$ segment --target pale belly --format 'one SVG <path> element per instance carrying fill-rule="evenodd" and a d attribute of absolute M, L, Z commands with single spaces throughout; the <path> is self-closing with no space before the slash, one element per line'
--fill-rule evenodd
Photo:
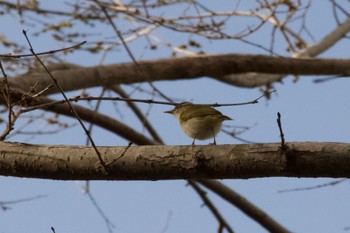
<path fill-rule="evenodd" d="M 194 139 L 204 140 L 207 139 L 214 137 L 219 131 L 221 127 L 222 121 L 212 118 L 214 119 L 198 118 L 193 118 L 182 123 L 181 126 L 184 132 L 190 137 Z"/>

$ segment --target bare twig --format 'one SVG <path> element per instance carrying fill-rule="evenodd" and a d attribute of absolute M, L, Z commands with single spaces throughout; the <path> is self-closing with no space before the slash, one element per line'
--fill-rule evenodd
<path fill-rule="evenodd" d="M 4 77 L 8 77 L 7 76 L 0 60 L 0 66 L 1 72 L 2 72 Z"/>
<path fill-rule="evenodd" d="M 26 202 L 38 199 L 47 197 L 47 195 L 37 195 L 37 196 L 25 198 L 9 201 L 1 201 L 0 204 L 0 208 L 3 210 L 9 209 L 10 208 L 6 206 L 8 205 L 11 205 L 23 202 Z"/>
<path fill-rule="evenodd" d="M 242 126 L 240 127 L 236 127 L 232 126 L 235 128 L 241 128 L 241 130 L 239 131 L 235 129 L 234 129 L 230 131 L 223 128 L 220 130 L 223 132 L 228 135 L 229 135 L 235 139 L 244 143 L 248 143 L 251 144 L 256 143 L 255 141 L 251 141 L 238 136 L 239 135 L 246 132 L 247 131 L 249 130 L 254 126 L 250 127 L 246 127 Z M 225 127 L 229 127 L 230 126 L 222 125 Z"/>
<path fill-rule="evenodd" d="M 135 64 L 137 64 L 136 60 L 131 51 L 127 45 L 121 33 L 118 29 L 117 27 L 108 13 L 106 9 L 99 1 L 100 0 L 94 0 L 95 3 L 100 7 L 110 24 L 113 28 L 113 29 L 116 33 L 122 43 L 123 46 L 126 50 L 129 56 Z"/>
<path fill-rule="evenodd" d="M 270 91 L 251 101 L 239 103 L 223 104 L 216 104 L 218 103 L 212 104 L 205 104 L 213 107 L 217 107 L 232 106 L 236 106 L 245 105 L 254 104 L 258 103 L 258 100 L 272 93 L 276 92 L 276 90 L 271 90 L 273 91 Z"/>
<path fill-rule="evenodd" d="M 123 157 L 127 151 L 132 145 L 134 143 L 130 142 L 129 142 L 125 149 L 119 157 L 108 163 L 107 162 L 107 166 L 115 162 Z"/>
<path fill-rule="evenodd" d="M 89 199 L 102 218 L 104 220 L 109 233 L 111 233 L 114 231 L 111 229 L 115 228 L 115 226 L 111 221 L 106 215 L 99 205 L 89 189 L 86 193 Z"/>
<path fill-rule="evenodd" d="M 128 98 L 112 97 L 85 97 L 77 96 L 75 97 L 67 99 L 72 102 L 83 101 L 103 100 L 108 101 L 106 100 L 113 101 L 117 101 L 132 102 L 136 102 L 152 104 L 157 104 L 172 105 L 176 105 L 175 103 L 171 103 L 162 101 L 155 101 L 151 99 L 132 99 Z M 29 107 L 25 109 L 23 109 L 23 112 L 27 112 L 32 111 L 38 109 L 45 109 L 54 106 L 54 105 L 66 103 L 66 100 L 61 100 L 57 101 L 54 101 L 46 103 L 36 106 Z"/>
<path fill-rule="evenodd" d="M 168 215 L 166 221 L 162 230 L 162 231 L 159 232 L 161 233 L 167 233 L 167 231 L 169 227 L 172 215 L 172 212 L 170 211 L 169 210 Z"/>
<path fill-rule="evenodd" d="M 330 186 L 333 186 L 348 180 L 348 178 L 343 178 L 345 179 L 340 179 L 330 182 L 329 182 L 322 184 L 314 186 L 307 187 L 301 188 L 287 189 L 278 191 L 278 193 L 290 192 L 301 191 L 306 191 L 311 190 L 318 189 Z"/>
<path fill-rule="evenodd" d="M 79 48 L 82 45 L 86 43 L 86 40 L 75 45 L 68 47 L 60 49 L 52 50 L 44 52 L 36 53 L 37 56 L 52 54 L 57 52 L 61 52 L 67 50 Z M 0 57 L 3 58 L 16 58 L 31 57 L 36 55 L 30 54 L 19 54 L 15 55 L 9 54 L 0 54 Z"/>
<path fill-rule="evenodd" d="M 74 108 L 77 112 L 79 116 L 83 121 L 92 122 L 100 127 L 104 128 L 104 129 L 114 133 L 127 140 L 139 145 L 159 145 L 160 143 L 152 140 L 145 136 L 139 133 L 138 132 L 112 117 L 102 114 L 81 106 L 72 104 Z M 68 107 L 62 104 L 58 105 L 50 105 L 50 107 L 46 108 L 49 111 L 71 117 L 75 117 Z M 54 101 L 47 98 L 41 97 L 37 97 L 34 102 L 30 102 L 29 104 L 32 105 L 36 104 L 42 106 L 46 105 L 46 103 L 50 103 Z"/>
<path fill-rule="evenodd" d="M 0 68 L 4 77 L 3 81 L 4 85 L 3 84 L 4 87 L 2 93 L 4 99 L 6 103 L 8 110 L 8 122 L 6 128 L 2 134 L 0 136 L 0 141 L 4 141 L 5 139 L 14 128 L 15 121 L 17 120 L 21 113 L 21 111 L 19 111 L 16 113 L 14 113 L 13 108 L 12 100 L 11 99 L 10 88 L 8 82 L 7 76 L 0 60 Z"/>
<path fill-rule="evenodd" d="M 69 108 L 72 112 L 76 118 L 83 129 L 85 133 L 88 137 L 91 143 L 92 147 L 93 147 L 102 166 L 106 172 L 108 172 L 108 168 L 105 163 L 100 154 L 90 134 L 82 121 L 67 97 L 64 92 L 64 91 L 61 87 L 58 82 L 53 76 L 46 66 L 41 60 L 36 53 L 35 53 L 30 41 L 25 30 L 22 31 L 29 45 L 30 49 L 30 50 L 35 57 L 49 75 L 52 80 L 60 91 L 60 92 L 64 98 L 66 103 L 68 104 Z"/>
<path fill-rule="evenodd" d="M 322 83 L 324 82 L 333 80 L 343 78 L 348 78 L 348 76 L 339 75 L 337 76 L 323 77 L 324 78 L 314 79 L 314 81 L 312 82 L 317 83 Z"/>
<path fill-rule="evenodd" d="M 79 101 L 95 101 L 97 100 L 114 101 L 135 102 L 151 104 L 155 104 L 170 105 L 175 106 L 181 103 L 168 102 L 160 101 L 156 101 L 152 99 L 137 99 L 131 98 L 109 97 L 85 97 L 77 96 L 75 97 L 69 98 L 68 101 L 76 102 Z M 67 102 L 67 100 L 63 99 L 65 100 L 54 101 L 47 103 L 39 105 L 26 108 L 21 111 L 23 112 L 27 112 L 32 111 L 38 109 L 44 109 L 58 104 L 62 104 Z M 251 101 L 244 102 L 240 103 L 218 104 L 219 103 L 211 104 L 200 104 L 202 105 L 206 105 L 214 107 L 235 106 L 254 104 L 258 103 L 258 100 L 264 97 L 266 94 L 263 95 Z M 268 93 L 272 93 L 276 91 L 274 90 L 270 92 Z"/>
<path fill-rule="evenodd" d="M 193 186 L 192 187 L 202 199 L 205 204 L 210 210 L 219 222 L 219 229 L 226 229 L 230 233 L 234 233 L 233 229 L 230 226 L 222 216 L 215 206 L 214 205 L 207 196 L 207 193 L 199 187 L 199 186 L 196 182 L 192 180 L 188 180 L 189 185 Z M 219 232 L 222 232 L 222 230 L 221 231 L 219 230 Z"/>
<path fill-rule="evenodd" d="M 289 231 L 273 219 L 267 214 L 262 210 L 255 206 L 242 196 L 235 192 L 234 191 L 218 181 L 214 180 L 196 180 L 197 182 L 206 187 L 217 194 L 221 197 L 235 206 L 239 209 L 264 227 L 270 232 L 277 233 L 291 233 Z"/>
<path fill-rule="evenodd" d="M 137 61 L 126 42 L 125 41 L 120 31 L 117 27 L 115 23 L 113 21 L 111 17 L 108 13 L 106 9 L 99 1 L 100 0 L 94 0 L 94 1 L 101 9 L 105 15 L 107 19 L 111 25 L 113 29 L 116 33 L 118 37 L 122 43 L 123 46 L 127 52 L 132 61 L 137 67 L 141 75 L 143 74 L 140 69 Z M 160 94 L 163 98 L 170 102 L 172 102 L 172 100 L 163 93 L 157 88 L 154 85 L 151 81 L 148 81 L 148 83 L 153 89 L 155 91 Z"/>
<path fill-rule="evenodd" d="M 95 112 L 98 112 L 99 109 L 101 104 L 102 100 L 101 100 L 97 101 L 97 102 L 94 109 Z M 92 131 L 94 124 L 91 122 L 89 122 L 89 123 L 88 131 L 91 135 Z M 106 90 L 106 88 L 103 88 L 101 92 L 100 96 L 101 98 L 104 94 Z M 86 143 L 84 144 L 89 145 L 90 141 L 89 137 L 86 138 Z"/>
<path fill-rule="evenodd" d="M 277 121 L 278 127 L 280 132 L 281 142 L 281 149 L 284 150 L 286 149 L 284 134 L 282 129 L 281 116 L 281 115 L 278 111 L 277 116 L 278 116 Z"/>
<path fill-rule="evenodd" d="M 19 111 L 16 113 L 15 114 L 12 110 L 12 107 L 10 107 L 8 111 L 8 123 L 6 128 L 3 133 L 2 133 L 0 137 L 0 141 L 4 141 L 6 138 L 14 128 L 14 125 L 16 121 L 19 117 L 22 112 L 20 111 Z"/>
<path fill-rule="evenodd" d="M 135 102 L 127 101 L 128 106 L 129 106 L 145 127 L 153 138 L 155 140 L 161 143 L 163 143 L 162 140 L 156 131 L 152 126 L 145 116 L 137 106 L 137 105 L 133 103 Z M 115 85 L 109 88 L 119 94 L 122 98 L 127 98 L 129 97 L 121 87 L 117 85 Z"/>

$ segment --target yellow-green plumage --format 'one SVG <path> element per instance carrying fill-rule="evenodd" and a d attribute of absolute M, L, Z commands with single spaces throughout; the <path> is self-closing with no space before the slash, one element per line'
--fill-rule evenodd
<path fill-rule="evenodd" d="M 221 127 L 222 122 L 226 120 L 232 120 L 215 109 L 207 105 L 194 104 L 187 102 L 177 105 L 173 110 L 165 112 L 173 114 L 177 118 L 180 123 L 182 130 L 190 137 L 194 139 L 192 145 L 196 139 L 203 140 L 214 137 L 214 144 L 216 143 L 215 136 L 219 131 Z"/>

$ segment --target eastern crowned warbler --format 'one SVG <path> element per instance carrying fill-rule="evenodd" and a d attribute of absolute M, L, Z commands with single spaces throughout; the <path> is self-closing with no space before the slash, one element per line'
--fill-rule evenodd
<path fill-rule="evenodd" d="M 213 137 L 214 139 L 213 144 L 216 145 L 215 135 L 219 132 L 223 121 L 227 120 L 231 120 L 231 118 L 222 114 L 222 113 L 211 107 L 207 105 L 193 104 L 189 102 L 177 104 L 173 110 L 167 111 L 164 113 L 169 113 L 174 115 L 180 123 L 182 129 L 189 137 L 193 138 L 192 145 L 194 145 L 196 139 L 201 140 L 209 139 Z"/>

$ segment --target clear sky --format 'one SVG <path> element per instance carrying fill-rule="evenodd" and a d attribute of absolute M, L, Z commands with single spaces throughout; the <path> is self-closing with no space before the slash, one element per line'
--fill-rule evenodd
<path fill-rule="evenodd" d="M 252 128 L 240 136 L 254 142 L 279 142 L 279 132 L 276 123 L 276 112 L 282 113 L 282 122 L 285 133 L 286 141 L 349 142 L 350 135 L 349 80 L 345 78 L 317 84 L 313 83 L 317 77 L 301 77 L 294 83 L 294 77 L 289 76 L 274 86 L 277 91 L 269 101 L 263 100 L 259 104 L 236 107 L 219 108 L 225 114 L 235 120 L 226 124 L 233 126 L 248 126 Z M 113 232 L 124 233 L 149 232 L 155 233 L 202 232 L 216 232 L 217 222 L 191 187 L 187 186 L 185 181 L 115 181 L 91 182 L 91 191 L 104 212 L 115 226 Z M 61 181 L 0 177 L 0 202 L 16 200 L 41 195 L 45 197 L 27 202 L 23 202 L 12 205 L 10 210 L 0 212 L 0 233 L 49 232 L 52 225 L 58 233 L 78 233 L 107 232 L 105 223 L 81 188 L 84 182 Z M 348 195 L 350 190 L 348 182 L 344 182 L 338 185 L 309 191 L 279 193 L 278 191 L 292 188 L 309 187 L 333 181 L 333 179 L 264 178 L 244 180 L 224 180 L 223 182 L 269 214 L 292 232 L 344 232 L 344 228 L 350 227 Z M 165 81 L 154 84 L 169 96 L 197 103 L 233 103 L 253 100 L 262 94 L 258 89 L 244 89 L 231 86 L 207 78 L 170 82 Z M 152 106 L 148 117 L 168 145 L 188 145 L 192 142 L 181 130 L 174 116 L 162 113 L 170 107 L 157 105 Z M 329 1 L 313 1 L 307 19 L 307 26 L 315 40 L 308 38 L 309 43 L 315 43 L 336 27 Z M 267 232 L 263 228 L 226 202 L 209 192 L 209 196 L 224 214 L 236 232 Z M 75 127 L 53 135 L 31 138 L 27 136 L 13 136 L 10 141 L 51 144 L 84 145 L 86 140 L 81 128 Z M 206 52 L 211 54 L 228 53 L 244 53 L 265 54 L 266 52 L 236 41 L 210 41 L 194 37 L 203 44 Z M 40 29 L 19 22 L 19 18 L 7 15 L 0 15 L 0 21 L 1 35 L 25 43 L 21 30 L 29 28 L 29 34 Z M 124 121 L 142 131 L 142 127 L 131 114 L 124 103 L 117 103 L 117 110 L 109 103 L 104 103 L 102 107 L 103 112 Z M 169 49 L 160 46 L 156 53 L 144 49 L 144 41 L 140 39 L 129 45 L 137 58 L 145 59 L 170 57 L 171 53 Z M 128 142 L 104 130 L 94 127 L 93 138 L 97 145 L 125 146 Z M 86 66 L 99 64 L 101 56 L 91 56 L 85 52 L 64 56 L 67 61 Z M 321 57 L 348 58 L 349 40 L 345 38 Z M 188 40 L 186 35 L 175 34 L 166 30 L 155 31 L 153 35 L 162 40 L 178 45 Z M 43 36 L 32 38 L 36 51 L 49 50 L 65 46 Z M 104 63 L 114 63 L 131 61 L 121 47 L 114 52 L 108 55 Z M 272 28 L 266 27 L 256 35 L 252 36 L 248 39 L 268 46 Z M 222 133 L 217 136 L 217 144 L 236 144 L 241 142 Z M 107 38 L 115 35 L 110 27 L 99 28 L 104 34 L 96 33 L 95 40 Z M 276 49 L 286 56 L 286 45 L 280 36 L 276 38 Z M 48 1 L 44 4 L 62 6 L 62 1 Z M 222 9 L 234 8 L 228 1 L 221 4 Z M 46 125 L 40 121 L 33 128 L 44 129 Z M 73 30 L 87 30 L 81 25 L 75 25 Z M 0 54 L 11 52 L 0 46 Z M 63 122 L 74 123 L 71 119 L 61 117 Z M 140 105 L 145 112 L 149 110 L 149 105 Z M 145 97 L 140 93 L 136 93 L 133 97 Z M 210 7 L 213 2 L 202 1 Z M 92 93 L 98 95 L 99 90 L 95 89 Z M 197 143 L 208 144 L 210 140 Z"/>

